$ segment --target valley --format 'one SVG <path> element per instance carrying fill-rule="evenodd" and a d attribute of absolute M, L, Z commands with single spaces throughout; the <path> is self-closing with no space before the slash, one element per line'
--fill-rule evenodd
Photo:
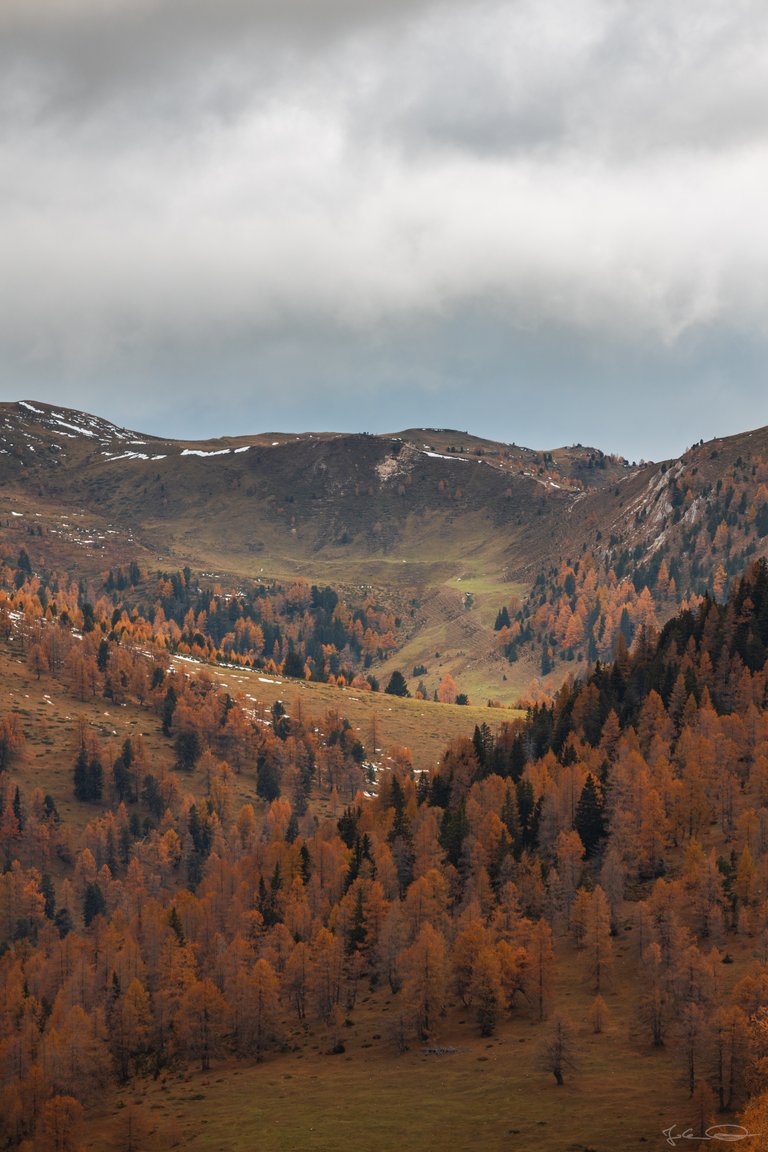
<path fill-rule="evenodd" d="M 82 413 L 27 402 L 3 406 L 0 505 L 0 853 L 0 1148 L 42 1152 L 108 1149 L 321 1149 L 354 1139 L 365 1148 L 510 1147 L 603 1152 L 663 1145 L 665 1128 L 762 1122 L 768 975 L 768 565 L 768 432 L 695 445 L 678 461 L 632 464 L 580 446 L 543 453 L 430 428 L 382 437 L 272 434 L 198 443 L 147 438 Z"/>
<path fill-rule="evenodd" d="M 232 588 L 241 580 L 301 581 L 334 587 L 351 596 L 367 591 L 402 619 L 396 651 L 379 665 L 383 677 L 399 666 L 425 666 L 431 694 L 447 671 L 474 702 L 545 698 L 565 675 L 584 669 L 588 660 L 611 659 L 620 630 L 628 642 L 645 622 L 659 623 L 707 589 L 721 596 L 751 558 L 768 553 L 768 433 L 764 430 L 693 447 L 678 461 L 636 465 L 582 446 L 543 452 L 476 439 L 460 432 L 413 429 L 387 437 L 312 434 L 291 437 L 274 433 L 202 443 L 165 441 L 114 427 L 96 417 L 27 402 L 5 407 L 0 465 L 0 542 L 10 559 L 23 544 L 38 564 L 95 581 L 106 569 L 135 560 L 148 572 L 188 567 Z M 494 626 L 499 610 L 514 606 L 502 636 Z"/>

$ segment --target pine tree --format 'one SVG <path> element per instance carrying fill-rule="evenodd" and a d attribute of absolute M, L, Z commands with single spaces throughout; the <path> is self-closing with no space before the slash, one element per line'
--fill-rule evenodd
<path fill-rule="evenodd" d="M 574 826 L 583 843 L 585 851 L 588 857 L 593 855 L 605 834 L 605 826 L 603 816 L 603 804 L 602 797 L 594 777 L 590 771 L 587 776 L 577 805 L 574 822 Z"/>
<path fill-rule="evenodd" d="M 101 889 L 97 883 L 93 882 L 87 884 L 84 895 L 83 910 L 83 917 L 85 926 L 88 927 L 96 917 L 105 913 L 106 909 L 106 903 Z"/>
<path fill-rule="evenodd" d="M 384 693 L 400 697 L 406 697 L 410 696 L 406 681 L 403 675 L 399 670 L 392 671 L 392 673 Z"/>
<path fill-rule="evenodd" d="M 86 749 L 82 747 L 79 753 L 75 764 L 74 773 L 74 794 L 76 799 L 80 801 L 86 801 L 90 799 L 89 775 L 89 763 Z"/>
<path fill-rule="evenodd" d="M 494 630 L 499 631 L 503 628 L 509 628 L 511 624 L 509 613 L 507 606 L 503 606 L 498 612 L 494 625 Z"/>

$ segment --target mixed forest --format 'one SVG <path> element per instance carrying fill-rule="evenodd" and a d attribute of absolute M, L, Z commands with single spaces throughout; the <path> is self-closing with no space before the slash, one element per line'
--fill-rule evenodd
<path fill-rule="evenodd" d="M 359 733 L 344 715 L 345 667 L 386 642 L 398 624 L 369 602 L 348 608 L 326 590 L 297 586 L 232 597 L 199 588 L 184 572 L 154 581 L 151 601 L 140 571 L 111 571 L 93 604 L 76 584 L 36 578 L 21 556 L 0 594 L 0 641 L 45 693 L 66 693 L 74 717 L 56 789 L 24 770 L 31 734 L 17 708 L 0 717 L 0 1139 L 3 1148 L 79 1148 L 92 1101 L 117 1087 L 228 1062 L 278 1062 L 315 1042 L 328 1057 L 344 1053 L 347 1028 L 363 1002 L 377 1041 L 396 1060 L 415 1047 L 440 1046 L 442 1036 L 493 1037 L 513 1019 L 529 1021 L 539 1040 L 531 1072 L 560 1086 L 578 1074 L 578 1042 L 558 991 L 571 982 L 589 990 L 593 1034 L 608 1032 L 618 982 L 631 1002 L 631 1043 L 649 1055 L 663 1052 L 702 1123 L 743 1121 L 759 1132 L 768 1054 L 768 671 L 768 565 L 756 561 L 723 601 L 705 594 L 659 629 L 652 618 L 637 618 L 631 637 L 619 627 L 614 656 L 519 717 L 481 725 L 448 743 L 437 772 L 415 772 L 410 748 L 394 747 L 384 769 L 375 731 Z M 283 672 L 292 652 L 300 675 L 338 658 L 339 707 L 314 717 L 298 693 L 258 715 L 247 699 L 222 692 L 204 665 L 172 660 L 171 651 L 199 658 L 245 660 Z M 141 729 L 117 747 L 77 710 L 93 701 L 139 710 Z M 578 588 L 576 567 L 564 573 L 563 590 Z M 177 1142 L 170 1129 L 156 1136 L 162 1145 Z"/>

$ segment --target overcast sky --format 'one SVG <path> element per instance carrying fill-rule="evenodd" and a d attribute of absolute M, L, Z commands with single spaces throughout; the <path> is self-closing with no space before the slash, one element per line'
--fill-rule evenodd
<path fill-rule="evenodd" d="M 385 0 L 3 0 L 0 4 L 0 399 L 40 399 L 86 409 L 143 431 L 190 437 L 272 430 L 393 430 L 415 424 L 456 427 L 542 449 L 578 441 L 638 459 L 676 455 L 694 441 L 768 424 L 768 7 L 763 0 Z"/>

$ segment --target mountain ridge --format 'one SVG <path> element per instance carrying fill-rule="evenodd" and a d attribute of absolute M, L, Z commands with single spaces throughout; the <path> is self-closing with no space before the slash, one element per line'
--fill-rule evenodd
<path fill-rule="evenodd" d="M 476 697 L 496 697 L 511 703 L 534 680 L 545 692 L 565 675 L 596 659 L 610 658 L 620 630 L 628 642 L 642 625 L 660 625 L 676 608 L 706 591 L 721 596 L 751 558 L 768 551 L 768 428 L 695 445 L 673 461 L 634 464 L 580 444 L 543 453 L 449 429 L 406 429 L 399 433 L 262 433 L 194 441 L 150 436 L 66 407 L 23 401 L 0 405 L 0 546 L 10 567 L 23 543 L 35 565 L 98 584 L 110 567 L 136 560 L 149 571 L 190 566 L 234 582 L 268 577 L 350 588 L 366 587 L 404 621 L 402 643 L 381 670 L 426 666 L 434 678 L 450 673 Z"/>

